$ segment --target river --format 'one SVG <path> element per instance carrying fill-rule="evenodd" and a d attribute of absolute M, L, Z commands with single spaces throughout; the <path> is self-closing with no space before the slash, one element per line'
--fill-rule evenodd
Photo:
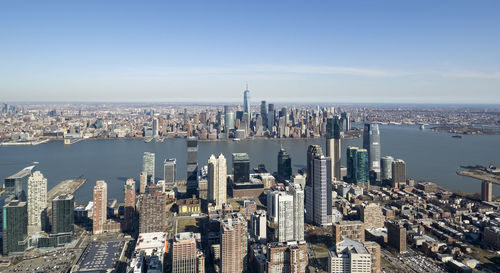
<path fill-rule="evenodd" d="M 61 181 L 82 175 L 88 180 L 75 194 L 75 200 L 82 205 L 92 199 L 92 190 L 96 180 L 103 179 L 108 183 L 108 197 L 123 200 L 123 184 L 127 178 L 132 177 L 138 182 L 142 166 L 142 153 L 147 151 L 156 153 L 156 178 L 163 178 L 163 159 L 168 158 L 177 158 L 177 178 L 185 180 L 186 174 L 186 147 L 184 139 L 167 139 L 161 143 L 154 142 L 146 143 L 142 140 L 129 139 L 92 140 L 88 139 L 68 146 L 63 145 L 62 141 L 55 141 L 35 146 L 0 146 L 0 177 L 4 178 L 35 162 L 39 162 L 38 169 L 47 177 L 49 189 Z M 443 132 L 434 132 L 430 130 L 420 130 L 418 126 L 392 125 L 380 125 L 382 155 L 391 155 L 395 158 L 402 158 L 407 164 L 407 176 L 418 181 L 422 180 L 431 181 L 453 190 L 467 192 L 480 192 L 480 181 L 455 174 L 460 165 L 500 165 L 500 135 L 466 135 L 462 138 L 452 138 L 450 134 Z M 205 166 L 210 155 L 223 153 L 227 159 L 228 172 L 231 172 L 231 153 L 244 152 L 249 154 L 252 168 L 261 163 L 265 164 L 268 171 L 276 171 L 277 154 L 281 145 L 288 151 L 291 157 L 294 172 L 306 166 L 306 152 L 309 144 L 320 144 L 325 152 L 325 139 L 284 139 L 280 140 L 257 139 L 253 140 L 199 142 L 198 163 Z M 343 139 L 342 144 L 342 162 L 345 167 L 345 150 L 347 146 L 362 146 L 362 138 L 357 139 Z M 500 193 L 500 186 L 494 184 L 493 192 L 497 197 Z"/>

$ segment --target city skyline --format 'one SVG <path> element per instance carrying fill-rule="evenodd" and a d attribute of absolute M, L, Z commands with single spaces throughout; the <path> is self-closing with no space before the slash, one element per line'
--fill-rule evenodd
<path fill-rule="evenodd" d="M 498 49 L 500 42 L 497 33 L 499 23 L 497 2 L 484 2 L 480 5 L 466 1 L 402 3 L 392 1 L 381 3 L 288 3 L 212 3 L 194 2 L 190 4 L 153 2 L 146 6 L 131 2 L 83 3 L 58 3 L 45 1 L 22 6 L 13 2 L 2 2 L 0 8 L 6 12 L 0 21 L 6 28 L 0 29 L 4 42 L 0 46 L 3 62 L 0 68 L 0 90 L 4 101 L 59 101 L 106 102 L 134 102 L 213 102 L 221 100 L 239 101 L 248 81 L 253 106 L 263 99 L 280 102 L 407 103 L 499 103 L 500 71 Z"/>

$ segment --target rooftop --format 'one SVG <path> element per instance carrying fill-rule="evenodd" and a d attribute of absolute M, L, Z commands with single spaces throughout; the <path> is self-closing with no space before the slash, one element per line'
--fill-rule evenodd
<path fill-rule="evenodd" d="M 31 174 L 32 170 L 36 167 L 34 165 L 25 168 L 18 172 L 6 178 L 9 179 L 18 179 L 23 178 Z"/>
<path fill-rule="evenodd" d="M 104 270 L 113 269 L 117 260 L 119 259 L 120 254 L 123 247 L 123 242 L 117 241 L 110 242 L 92 242 L 84 251 L 80 259 L 78 264 L 79 268 L 76 272 L 98 272 Z"/>

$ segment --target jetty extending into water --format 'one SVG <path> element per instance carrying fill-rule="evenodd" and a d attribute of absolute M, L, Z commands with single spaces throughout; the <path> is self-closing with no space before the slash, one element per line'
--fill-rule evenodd
<path fill-rule="evenodd" d="M 74 192 L 86 182 L 86 179 L 82 176 L 78 177 L 80 178 L 74 179 L 64 180 L 57 185 L 52 188 L 47 194 L 47 208 L 50 209 L 52 205 L 51 204 L 53 199 L 59 195 L 62 194 L 74 194 Z"/>

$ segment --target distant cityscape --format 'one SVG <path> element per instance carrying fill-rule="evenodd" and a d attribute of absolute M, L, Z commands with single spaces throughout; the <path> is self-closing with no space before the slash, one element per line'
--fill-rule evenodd
<path fill-rule="evenodd" d="M 379 105 L 363 106 L 347 105 L 329 106 L 276 104 L 262 100 L 259 105 L 251 105 L 250 90 L 245 90 L 243 104 L 194 104 L 188 105 L 176 104 L 18 104 L 18 105 L 3 103 L 0 110 L 0 145 L 37 145 L 51 140 L 64 139 L 67 145 L 85 139 L 132 138 L 142 138 L 146 141 L 162 141 L 167 138 L 195 136 L 200 140 L 236 140 L 252 138 L 289 138 L 296 139 L 325 137 L 327 133 L 327 118 L 334 116 L 338 118 L 341 132 L 345 138 L 361 136 L 362 131 L 357 131 L 351 124 L 356 123 L 421 125 L 421 127 L 458 134 L 500 134 L 500 108 L 496 106 L 455 106 L 451 105 L 433 106 L 387 106 Z"/>
<path fill-rule="evenodd" d="M 301 272 L 498 272 L 499 266 L 495 260 L 500 250 L 500 204 L 491 187 L 500 182 L 500 170 L 494 166 L 462 166 L 470 172 L 460 174 L 481 180 L 481 196 L 451 191 L 428 181 L 417 181 L 407 176 L 407 165 L 404 160 L 381 154 L 380 124 L 409 124 L 457 134 L 497 134 L 500 118 L 500 109 L 494 107 L 430 106 L 335 106 L 277 105 L 263 101 L 256 108 L 251 102 L 249 88 L 244 91 L 243 105 L 199 105 L 53 104 L 3 105 L 0 121 L 0 139 L 3 145 L 37 145 L 47 141 L 62 140 L 68 146 L 85 139 L 132 138 L 161 142 L 166 138 L 185 138 L 186 163 L 173 158 L 158 159 L 153 152 L 143 152 L 141 172 L 123 183 L 123 204 L 108 198 L 108 183 L 104 180 L 88 181 L 83 177 L 66 180 L 49 190 L 43 172 L 36 163 L 5 177 L 1 200 L 2 256 L 0 266 L 6 272 L 128 272 L 132 273 L 193 272 L 253 272 L 258 273 Z M 249 153 L 213 154 L 203 162 L 198 161 L 198 142 L 209 140 L 240 140 L 254 138 L 320 138 L 325 140 L 325 150 L 319 145 L 309 145 L 303 156 L 308 164 L 294 174 L 291 155 L 282 147 L 276 155 L 277 172 L 270 173 L 263 164 L 251 169 Z M 75 204 L 74 192 L 85 183 L 95 183 L 92 200 L 87 204 Z M 362 147 L 349 146 L 343 151 L 342 139 L 363 137 Z M 186 164 L 185 180 L 177 179 L 178 164 Z M 157 159 L 163 162 L 163 170 L 155 170 Z M 363 124 L 362 129 L 351 125 Z M 233 162 L 228 166 L 226 157 Z"/>

